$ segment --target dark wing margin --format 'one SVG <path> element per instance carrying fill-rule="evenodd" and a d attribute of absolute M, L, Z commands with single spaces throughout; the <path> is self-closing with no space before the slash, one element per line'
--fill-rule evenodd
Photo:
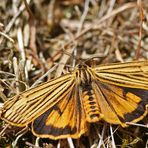
<path fill-rule="evenodd" d="M 137 122 L 144 118 L 147 115 L 148 111 L 146 106 L 148 105 L 148 90 L 137 88 L 131 88 L 118 86 L 100 82 L 101 81 L 96 81 L 94 85 L 93 85 L 101 112 L 104 115 L 103 120 L 113 124 L 121 124 L 124 128 L 126 125 L 127 127 L 126 122 Z"/>
<path fill-rule="evenodd" d="M 85 115 L 82 102 L 81 99 L 81 93 L 78 87 L 75 85 L 68 94 L 67 94 L 54 106 L 41 115 L 36 119 L 34 121 L 32 124 L 32 131 L 34 134 L 35 135 L 44 138 L 48 138 L 56 140 L 70 137 L 73 138 L 78 138 L 87 131 L 87 125 L 85 117 Z"/>
<path fill-rule="evenodd" d="M 148 112 L 148 90 L 133 88 L 135 89 L 129 88 L 124 88 L 123 91 L 124 89 L 124 93 L 128 95 L 130 92 L 130 94 L 134 94 L 135 95 L 141 99 L 138 104 L 137 108 L 131 113 L 128 113 L 124 115 L 125 121 L 128 122 L 137 122 L 144 118 L 147 114 Z"/>

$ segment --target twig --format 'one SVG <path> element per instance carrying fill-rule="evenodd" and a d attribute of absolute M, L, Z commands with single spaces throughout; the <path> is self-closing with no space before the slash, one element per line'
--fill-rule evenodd
<path fill-rule="evenodd" d="M 113 131 L 112 126 L 110 124 L 110 129 L 111 137 L 112 141 L 111 139 L 112 143 L 112 148 L 116 148 L 115 142 L 113 134 L 114 134 Z"/>
<path fill-rule="evenodd" d="M 79 27 L 77 33 L 77 37 L 81 31 L 82 28 L 86 17 L 89 9 L 89 6 L 90 0 L 86 0 L 84 6 L 84 11 L 81 17 Z"/>
<path fill-rule="evenodd" d="M 100 148 L 102 146 L 104 148 L 105 148 L 105 145 L 103 139 L 107 125 L 105 124 L 104 123 L 101 135 L 99 133 L 98 135 L 100 139 L 98 144 L 97 148 Z"/>
<path fill-rule="evenodd" d="M 36 85 L 40 83 L 42 79 L 46 77 L 48 74 L 55 70 L 55 68 L 59 65 L 57 64 L 50 69 L 43 75 L 30 87 L 32 88 L 36 86 Z"/>
<path fill-rule="evenodd" d="M 136 126 L 141 127 L 148 128 L 148 124 L 146 125 L 135 123 L 130 122 L 126 122 L 126 124 Z"/>
<path fill-rule="evenodd" d="M 18 84 L 19 80 L 19 69 L 17 61 L 17 58 L 15 57 L 13 57 L 13 64 L 14 72 L 16 76 L 15 78 L 16 80 L 16 91 L 18 95 L 19 93 L 19 82 Z"/>
<path fill-rule="evenodd" d="M 139 39 L 136 52 L 136 57 L 134 58 L 138 59 L 140 56 L 141 43 L 142 37 L 142 33 L 143 29 L 142 28 L 145 16 L 144 18 L 144 14 L 141 0 L 137 0 L 137 4 L 139 9 L 140 18 L 140 22 L 139 33 Z"/>
<path fill-rule="evenodd" d="M 72 138 L 67 138 L 68 143 L 70 148 L 75 148 L 73 143 Z"/>
<path fill-rule="evenodd" d="M 0 137 L 2 137 L 5 131 L 9 126 L 9 124 L 7 124 L 2 130 L 0 133 Z"/>
<path fill-rule="evenodd" d="M 113 7 L 115 4 L 116 0 L 111 0 L 110 3 L 109 10 L 108 8 L 107 14 L 110 14 L 112 12 L 113 8 Z"/>
<path fill-rule="evenodd" d="M 39 143 L 40 137 L 37 137 L 35 141 L 35 147 L 38 148 L 39 147 Z"/>
<path fill-rule="evenodd" d="M 26 145 L 30 146 L 30 148 L 41 148 L 43 147 L 38 147 L 33 144 L 29 142 L 25 142 Z"/>
<path fill-rule="evenodd" d="M 14 40 L 5 33 L 1 32 L 0 31 L 0 35 L 4 36 L 6 38 L 11 42 L 14 43 Z"/>

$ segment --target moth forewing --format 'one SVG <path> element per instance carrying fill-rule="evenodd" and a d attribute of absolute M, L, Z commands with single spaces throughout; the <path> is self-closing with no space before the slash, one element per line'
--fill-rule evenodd
<path fill-rule="evenodd" d="M 135 88 L 148 89 L 148 62 L 144 61 L 140 61 L 142 62 L 133 62 L 117 64 L 112 64 L 99 66 L 93 69 L 93 70 L 96 75 L 96 79 L 100 80 L 100 81 L 115 85 L 120 86 Z"/>
<path fill-rule="evenodd" d="M 1 118 L 7 122 L 13 125 L 18 126 L 24 126 L 28 124 L 47 110 L 56 104 L 61 99 L 64 94 L 64 92 L 67 92 L 71 89 L 70 88 L 74 83 L 73 78 L 71 74 L 67 74 L 63 76 L 48 82 L 42 84 L 29 90 L 23 92 L 19 95 L 17 95 L 12 98 L 4 103 L 4 106 L 2 110 Z"/>
<path fill-rule="evenodd" d="M 94 68 L 97 72 L 97 70 L 100 71 L 116 72 L 130 73 L 132 72 L 136 73 L 134 72 L 142 72 L 140 71 L 145 72 L 147 73 L 148 71 L 148 61 L 136 61 L 134 62 L 118 63 L 106 64 L 102 64 L 98 66 L 97 66 Z"/>

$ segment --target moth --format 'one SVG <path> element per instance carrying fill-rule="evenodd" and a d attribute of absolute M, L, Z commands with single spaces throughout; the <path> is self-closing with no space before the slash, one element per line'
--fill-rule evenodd
<path fill-rule="evenodd" d="M 144 118 L 147 114 L 148 110 L 148 61 L 141 61 L 139 62 L 132 62 L 111 64 L 96 66 L 90 66 L 85 63 L 78 64 L 75 68 L 73 72 L 69 72 L 62 76 L 44 83 L 36 87 L 32 88 L 17 95 L 9 99 L 5 102 L 1 112 L 1 119 L 7 122 L 12 125 L 22 127 L 31 124 L 33 134 L 39 137 L 45 138 L 49 138 L 54 140 L 66 138 L 70 137 L 73 138 L 79 138 L 83 134 L 87 132 L 91 123 L 96 123 L 102 120 L 107 122 L 111 124 L 118 124 L 123 127 L 127 127 L 126 122 L 137 122 Z"/>

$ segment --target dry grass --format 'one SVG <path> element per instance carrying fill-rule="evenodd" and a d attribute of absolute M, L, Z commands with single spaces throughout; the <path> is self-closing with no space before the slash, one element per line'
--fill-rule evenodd
<path fill-rule="evenodd" d="M 1 104 L 8 98 L 28 88 L 48 79 L 60 76 L 61 74 L 66 72 L 67 68 L 74 66 L 79 60 L 77 59 L 86 59 L 96 57 L 99 63 L 106 63 L 131 61 L 136 59 L 141 60 L 148 60 L 148 5 L 147 0 L 140 1 L 116 0 L 118 1 L 110 0 L 109 1 L 103 0 L 75 0 L 50 0 L 50 3 L 46 0 L 28 1 L 31 12 L 25 6 L 23 1 L 19 0 L 15 1 L 5 0 L 1 0 L 0 5 L 0 89 L 0 98 Z M 113 126 L 103 123 L 91 125 L 92 129 L 88 135 L 84 136 L 77 140 L 68 139 L 68 140 L 53 141 L 48 139 L 36 139 L 27 128 L 23 129 L 12 127 L 0 120 L 0 147 L 12 146 L 25 147 L 43 147 L 47 148 L 52 147 L 78 147 L 105 148 L 107 147 L 112 148 L 116 147 L 129 148 L 133 148 L 146 147 L 148 132 L 145 130 L 148 123 L 148 119 L 146 118 L 140 122 L 127 128 L 122 128 L 118 126 Z"/>

